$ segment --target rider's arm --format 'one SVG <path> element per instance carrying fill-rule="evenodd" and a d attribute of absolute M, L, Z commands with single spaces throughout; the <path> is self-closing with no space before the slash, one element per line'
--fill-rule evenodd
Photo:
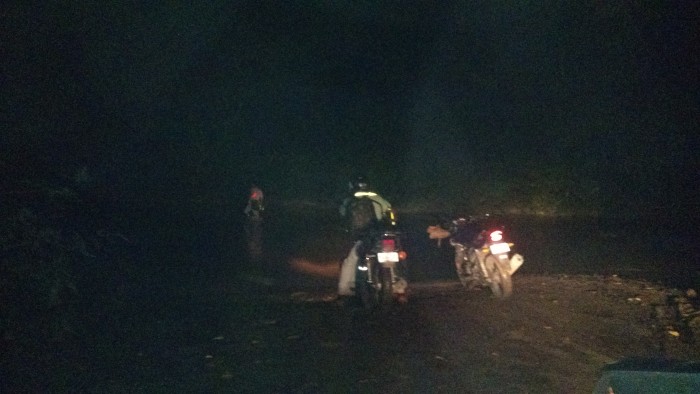
<path fill-rule="evenodd" d="M 380 211 L 382 211 L 377 214 L 377 219 L 381 221 L 385 214 L 385 213 L 392 208 L 390 203 L 385 199 L 376 193 L 375 195 L 374 195 L 370 197 L 375 203 L 379 205 Z"/>
<path fill-rule="evenodd" d="M 382 211 L 385 212 L 391 209 L 392 207 L 390 203 L 382 197 L 378 195 L 377 194 L 378 201 L 380 204 L 382 208 Z"/>

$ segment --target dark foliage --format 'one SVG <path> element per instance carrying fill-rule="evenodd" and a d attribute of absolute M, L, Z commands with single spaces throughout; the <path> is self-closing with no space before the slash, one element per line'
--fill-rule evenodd
<path fill-rule="evenodd" d="M 103 275 L 109 265 L 107 250 L 111 244 L 126 242 L 126 237 L 115 230 L 114 223 L 105 219 L 93 196 L 94 191 L 88 188 L 89 178 L 84 168 L 71 179 L 65 179 L 64 185 L 25 181 L 4 185 L 0 210 L 0 301 L 0 315 L 2 340 L 11 343 L 48 343 L 59 342 L 72 335 L 79 335 L 83 322 L 81 318 L 85 306 L 94 294 L 95 281 L 99 275 Z"/>

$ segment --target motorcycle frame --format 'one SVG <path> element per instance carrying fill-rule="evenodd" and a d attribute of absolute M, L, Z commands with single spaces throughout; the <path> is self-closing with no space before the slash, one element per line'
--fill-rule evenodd
<path fill-rule="evenodd" d="M 488 242 L 482 247 L 468 247 L 460 243 L 453 242 L 451 243 L 454 248 L 461 248 L 463 252 L 462 259 L 468 262 L 472 262 L 471 255 L 473 253 L 476 259 L 479 271 L 479 275 L 478 279 L 489 285 L 492 281 L 486 267 L 485 262 L 488 256 L 494 256 L 498 261 L 509 260 L 509 254 L 507 253 L 494 254 L 489 252 L 485 252 L 484 249 L 488 247 Z M 475 276 L 474 271 L 470 275 Z"/>
<path fill-rule="evenodd" d="M 367 268 L 367 282 L 376 288 L 382 285 L 377 281 L 376 274 L 378 268 L 386 266 L 378 261 L 376 253 L 371 252 L 365 254 L 363 266 Z M 392 284 L 396 282 L 396 265 L 401 263 L 399 262 L 394 262 L 388 267 L 390 271 Z M 397 241 L 399 241 L 399 234 L 383 233 L 379 238 L 380 242 L 384 237 L 391 236 Z M 397 247 L 395 248 L 397 251 L 401 249 L 400 242 L 397 242 Z M 377 248 L 375 243 L 372 248 L 373 249 Z"/>
<path fill-rule="evenodd" d="M 365 271 L 363 275 L 356 274 L 356 277 L 364 277 L 363 280 L 372 288 L 378 292 L 382 291 L 383 282 L 377 275 L 386 267 L 391 277 L 390 280 L 391 284 L 397 283 L 397 265 L 402 263 L 401 261 L 397 262 L 383 263 L 378 261 L 377 251 L 381 248 L 381 241 L 389 237 L 395 239 L 395 251 L 401 251 L 400 233 L 393 231 L 384 231 L 374 238 L 369 251 L 365 252 L 363 256 L 358 260 L 357 271 Z M 356 288 L 360 285 L 356 284 Z"/>

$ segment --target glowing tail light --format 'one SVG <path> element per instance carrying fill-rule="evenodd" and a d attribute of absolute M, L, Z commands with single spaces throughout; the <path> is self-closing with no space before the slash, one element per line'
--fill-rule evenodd
<path fill-rule="evenodd" d="M 386 252 L 389 251 L 394 251 L 395 249 L 395 240 L 393 239 L 383 239 L 382 242 L 382 251 Z"/>
<path fill-rule="evenodd" d="M 503 232 L 499 230 L 498 231 L 494 231 L 490 233 L 490 240 L 493 242 L 499 242 L 503 240 Z"/>

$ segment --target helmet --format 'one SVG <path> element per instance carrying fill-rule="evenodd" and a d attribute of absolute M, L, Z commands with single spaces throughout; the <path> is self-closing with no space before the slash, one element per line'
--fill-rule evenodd
<path fill-rule="evenodd" d="M 354 191 L 369 191 L 369 185 L 365 178 L 361 176 L 357 177 L 353 184 L 353 187 Z"/>

